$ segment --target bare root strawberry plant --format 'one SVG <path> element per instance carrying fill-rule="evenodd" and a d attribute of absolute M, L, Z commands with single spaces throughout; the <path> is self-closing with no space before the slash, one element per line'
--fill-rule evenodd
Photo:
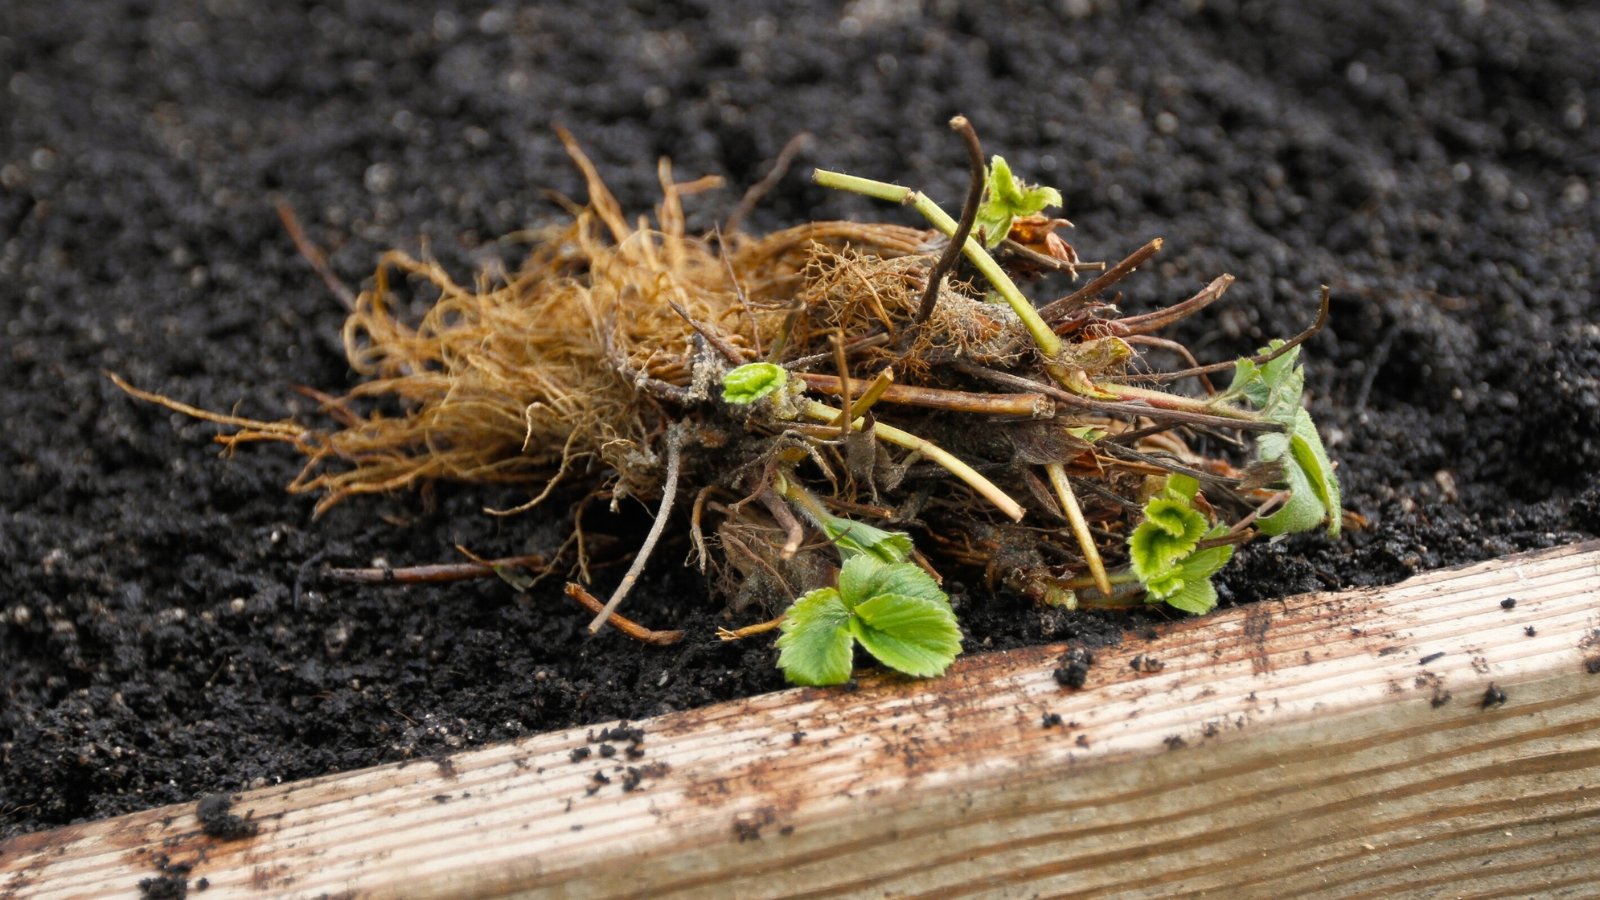
<path fill-rule="evenodd" d="M 541 232 L 520 271 L 498 283 L 461 286 L 436 264 L 393 251 L 383 259 L 372 288 L 354 299 L 343 340 L 360 382 L 341 398 L 326 398 L 327 425 L 225 417 L 123 384 L 133 394 L 231 427 L 220 442 L 287 442 L 308 460 L 289 490 L 319 494 L 318 511 L 361 494 L 395 491 L 442 479 L 523 487 L 526 501 L 489 514 L 518 517 L 551 502 L 572 504 L 573 537 L 554 558 L 475 561 L 453 574 L 497 573 L 516 584 L 553 571 L 588 572 L 580 514 L 587 504 L 638 501 L 655 507 L 655 525 L 604 604 L 579 577 L 566 592 L 593 611 L 592 631 L 613 625 L 654 644 L 677 640 L 618 613 L 647 561 L 673 530 L 729 609 L 728 641 L 777 630 L 778 664 L 795 684 L 835 684 L 851 677 L 857 645 L 886 666 L 915 677 L 941 674 L 961 650 L 961 632 L 941 579 L 958 570 L 1056 607 L 1128 607 L 1155 602 L 1200 615 L 1217 605 L 1212 579 L 1242 542 L 1320 528 L 1338 534 L 1342 510 L 1334 469 L 1304 405 L 1300 346 L 1327 318 L 1326 288 L 1316 324 L 1249 357 L 1203 365 L 1162 331 L 1220 300 L 1234 279 L 1225 274 L 1169 307 L 1130 316 L 1110 291 L 1161 248 L 1156 239 L 1113 266 L 1084 263 L 1057 232 L 1071 223 L 1045 214 L 1062 201 L 1054 189 L 1023 184 L 999 156 L 986 163 L 969 125 L 957 118 L 973 178 L 958 219 L 915 189 L 820 169 L 815 183 L 914 210 L 921 224 L 816 221 L 762 236 L 737 231 L 689 234 L 682 199 L 708 182 L 677 183 L 664 162 L 655 219 L 630 220 L 576 144 L 562 133 L 590 192 L 565 225 Z M 390 283 L 397 275 L 431 285 L 438 299 L 418 322 L 394 313 Z M 1051 271 L 1089 280 L 1062 296 L 1038 302 L 1022 289 Z"/>

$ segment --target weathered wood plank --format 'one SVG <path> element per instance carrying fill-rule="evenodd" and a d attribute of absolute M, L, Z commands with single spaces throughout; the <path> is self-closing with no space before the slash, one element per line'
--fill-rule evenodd
<path fill-rule="evenodd" d="M 134 895 L 162 853 L 209 881 L 209 894 L 441 896 L 531 892 L 554 896 L 876 894 L 943 892 L 1160 894 L 1220 890 L 1285 895 L 1592 893 L 1600 874 L 1600 674 L 1600 557 L 1600 545 L 1591 544 L 1426 575 L 1386 589 L 1303 596 L 1166 627 L 1158 638 L 1100 651 L 1083 690 L 1063 689 L 1052 676 L 1063 646 L 970 657 L 934 683 L 867 678 L 858 692 L 793 690 L 643 722 L 643 741 L 593 739 L 581 728 L 461 754 L 445 762 L 413 762 L 253 791 L 234 806 L 262 825 L 258 837 L 226 843 L 202 835 L 191 804 L 22 837 L 0 845 L 0 896 L 64 898 Z M 1507 694 L 1503 705 L 1483 706 L 1491 682 Z"/>

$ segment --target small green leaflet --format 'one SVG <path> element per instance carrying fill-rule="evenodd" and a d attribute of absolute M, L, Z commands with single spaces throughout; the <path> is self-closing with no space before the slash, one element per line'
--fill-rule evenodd
<path fill-rule="evenodd" d="M 1164 577 L 1169 574 L 1176 564 L 1191 553 L 1208 527 L 1203 515 L 1193 508 L 1193 498 L 1198 490 L 1198 482 L 1191 477 L 1175 473 L 1169 476 L 1162 492 L 1145 503 L 1143 520 L 1129 537 L 1130 561 L 1134 573 L 1153 594 L 1160 592 Z"/>
<path fill-rule="evenodd" d="M 1342 519 L 1342 494 L 1332 464 L 1311 417 L 1301 404 L 1304 384 L 1303 368 L 1298 364 L 1299 348 L 1295 347 L 1261 366 L 1246 358 L 1236 362 L 1236 374 L 1226 396 L 1247 398 L 1265 418 L 1286 428 L 1284 432 L 1263 434 L 1256 440 L 1259 460 L 1281 464 L 1290 497 L 1282 508 L 1256 522 L 1259 531 L 1270 536 L 1308 531 L 1326 522 L 1329 536 L 1338 536 Z M 1277 339 L 1257 353 L 1263 355 L 1276 351 L 1285 343 Z"/>
<path fill-rule="evenodd" d="M 1162 492 L 1145 503 L 1143 520 L 1128 539 L 1132 571 L 1144 586 L 1150 601 L 1161 601 L 1186 612 L 1202 614 L 1216 607 L 1217 595 L 1210 578 L 1232 557 L 1233 545 L 1223 545 L 1197 550 L 1200 540 L 1219 537 L 1227 531 L 1221 525 L 1209 529 L 1205 516 L 1192 506 L 1200 484 L 1192 477 L 1176 473 L 1169 475 Z"/>
<path fill-rule="evenodd" d="M 975 226 L 980 229 L 986 246 L 993 248 L 1002 242 L 1009 235 L 1013 218 L 1038 214 L 1048 207 L 1058 207 L 1063 203 L 1059 191 L 1052 187 L 1028 185 L 1016 179 L 1005 160 L 999 156 L 994 156 L 991 162 L 983 201 L 976 214 Z"/>
<path fill-rule="evenodd" d="M 872 656 L 895 670 L 916 677 L 928 677 L 942 674 L 961 649 L 961 635 L 947 602 L 898 594 L 882 594 L 859 604 L 849 622 L 850 633 Z"/>
<path fill-rule="evenodd" d="M 1158 598 L 1174 608 L 1196 615 L 1204 614 L 1214 609 L 1218 601 L 1217 592 L 1210 578 L 1232 558 L 1234 548 L 1230 543 L 1192 553 L 1180 562 L 1168 579 L 1169 587 L 1164 596 Z M 1219 526 L 1206 534 L 1206 538 L 1220 537 L 1227 530 Z"/>
<path fill-rule="evenodd" d="M 947 597 L 927 573 L 913 563 L 884 561 L 872 555 L 860 554 L 846 560 L 840 573 L 838 588 L 823 588 L 804 595 L 792 605 L 781 627 L 779 666 L 792 684 L 821 685 L 844 683 L 851 674 L 851 645 L 858 643 L 880 662 L 907 675 L 926 677 L 941 674 L 961 651 L 961 635 Z"/>
<path fill-rule="evenodd" d="M 780 650 L 778 665 L 791 683 L 803 685 L 823 685 L 843 683 L 849 679 L 852 669 L 852 635 L 847 626 L 852 614 L 842 600 L 838 590 L 829 587 L 814 590 L 797 599 L 791 606 L 781 627 L 782 633 L 775 644 Z"/>
<path fill-rule="evenodd" d="M 828 516 L 820 522 L 825 534 L 838 546 L 842 558 L 847 560 L 857 555 L 868 555 L 887 563 L 906 562 L 915 547 L 910 535 L 904 532 L 894 532 L 841 517 Z"/>
<path fill-rule="evenodd" d="M 1242 358 L 1236 362 L 1235 378 L 1228 391 L 1228 395 L 1243 396 L 1256 406 L 1269 420 L 1286 423 L 1293 410 L 1300 407 L 1304 384 L 1303 368 L 1298 365 L 1299 347 L 1295 347 L 1259 367 L 1251 358 Z M 1255 355 L 1267 355 L 1278 350 L 1285 342 L 1277 338 Z"/>
<path fill-rule="evenodd" d="M 742 364 L 723 375 L 723 400 L 731 404 L 747 405 L 773 393 L 786 384 L 789 374 L 779 365 L 763 362 Z"/>

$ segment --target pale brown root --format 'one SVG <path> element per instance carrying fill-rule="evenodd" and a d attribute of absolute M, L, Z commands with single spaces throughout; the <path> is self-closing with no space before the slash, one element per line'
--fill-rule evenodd
<path fill-rule="evenodd" d="M 785 533 L 785 541 L 780 552 L 780 557 L 786 560 L 792 558 L 800 548 L 804 540 L 804 533 L 802 525 L 782 499 L 769 488 L 761 491 L 758 496 L 764 506 Z"/>
<path fill-rule="evenodd" d="M 345 427 L 357 427 L 363 419 L 350 409 L 342 399 L 317 389 L 304 385 L 294 385 L 291 390 L 317 402 L 320 410 Z"/>
<path fill-rule="evenodd" d="M 568 436 L 559 467 L 546 483 L 543 489 L 536 495 L 527 501 L 509 509 L 483 508 L 484 513 L 495 516 L 510 516 L 526 512 L 540 505 L 553 494 L 565 475 L 570 471 L 574 457 L 571 448 L 578 433 L 574 432 Z"/>
<path fill-rule="evenodd" d="M 650 629 L 624 616 L 613 613 L 607 616 L 607 622 L 619 631 L 628 636 L 644 643 L 661 646 L 676 644 L 684 638 L 684 632 L 677 630 L 658 631 Z M 603 608 L 600 602 L 579 584 L 568 582 L 565 588 L 565 593 L 591 612 L 601 612 Z"/>
<path fill-rule="evenodd" d="M 747 319 L 756 357 L 760 358 L 763 354 L 763 350 L 759 327 L 749 303 L 748 298 L 740 283 L 740 279 L 733 267 L 721 228 L 717 228 L 714 233 L 718 248 L 718 255 L 721 259 L 730 285 L 735 294 L 740 308 L 744 313 Z"/>
<path fill-rule="evenodd" d="M 157 405 L 193 418 L 221 425 L 244 429 L 253 433 L 252 440 L 276 440 L 294 442 L 305 438 L 309 432 L 301 426 L 287 422 L 273 422 L 221 414 L 180 402 L 162 395 L 142 390 L 133 386 L 112 371 L 102 372 L 117 387 L 134 398 Z"/>
<path fill-rule="evenodd" d="M 716 633 L 718 638 L 726 643 L 768 633 L 779 628 L 786 619 L 786 615 L 779 615 L 773 619 L 732 630 L 719 627 Z"/>
<path fill-rule="evenodd" d="M 773 190 L 787 173 L 797 156 L 812 143 L 812 135 L 808 132 L 798 132 L 784 145 L 767 174 L 758 182 L 748 189 L 735 209 L 720 228 L 731 233 L 737 231 L 739 225 L 747 215 L 757 207 L 762 199 Z"/>
<path fill-rule="evenodd" d="M 280 220 L 297 250 L 348 312 L 354 309 L 356 295 L 333 271 L 322 252 L 306 235 L 291 205 L 284 199 L 274 204 Z"/>
<path fill-rule="evenodd" d="M 326 578 L 339 582 L 361 584 L 417 584 L 440 583 L 496 577 L 498 568 L 545 570 L 549 563 L 543 555 L 526 555 L 488 560 L 459 563 L 425 565 L 395 568 L 386 566 L 358 568 L 329 568 L 323 573 Z"/>
<path fill-rule="evenodd" d="M 675 500 L 681 469 L 681 450 L 684 437 L 682 426 L 674 425 L 668 429 L 666 439 L 666 478 L 662 493 L 662 499 L 654 522 L 630 567 L 608 601 L 588 627 L 591 634 L 597 632 L 603 626 L 632 588 L 664 531 Z"/>
<path fill-rule="evenodd" d="M 696 558 L 699 570 L 702 575 L 706 573 L 709 557 L 703 529 L 703 518 L 706 501 L 711 493 L 718 489 L 715 485 L 707 485 L 698 492 L 692 507 L 690 536 L 696 553 Z"/>
<path fill-rule="evenodd" d="M 596 168 L 571 133 L 564 126 L 557 124 L 555 129 L 560 141 L 583 175 L 590 195 L 589 206 L 610 230 L 615 241 L 620 244 L 626 240 L 631 234 L 619 204 L 604 183 Z"/>

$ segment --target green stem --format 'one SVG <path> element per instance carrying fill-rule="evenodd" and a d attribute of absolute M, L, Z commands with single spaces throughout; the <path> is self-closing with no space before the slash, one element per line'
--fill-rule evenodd
<path fill-rule="evenodd" d="M 1014 521 L 1020 521 L 1024 515 L 1024 509 L 1003 491 L 966 463 L 930 441 L 880 422 L 874 425 L 875 435 L 890 444 L 919 453 L 941 466 L 974 489 L 979 494 L 987 499 Z M 832 422 L 842 411 L 808 398 L 802 401 L 802 413 L 808 417 L 823 422 Z M 851 423 L 852 430 L 859 430 L 864 427 L 864 419 L 858 418 Z"/>
<path fill-rule="evenodd" d="M 969 236 L 963 246 L 963 253 L 985 277 L 1019 317 L 1039 349 L 1047 359 L 1055 359 L 1061 351 L 1061 340 L 1039 314 L 1036 309 L 982 245 Z M 912 206 L 938 230 L 948 237 L 955 233 L 958 223 L 923 193 L 905 187 L 817 168 L 813 174 L 814 181 L 821 186 L 859 194 L 881 200 Z"/>
<path fill-rule="evenodd" d="M 774 486 L 778 493 L 798 506 L 819 528 L 831 516 L 818 499 L 796 481 L 780 473 Z"/>
<path fill-rule="evenodd" d="M 1107 572 L 1108 582 L 1112 585 L 1130 585 L 1138 582 L 1137 576 L 1130 571 Z M 1094 578 L 1090 576 L 1059 581 L 1060 586 L 1074 590 L 1080 590 L 1092 587 L 1098 587 Z"/>
<path fill-rule="evenodd" d="M 1092 534 L 1062 464 L 1050 463 L 1045 466 L 1049 478 L 1056 491 L 1068 522 L 1096 585 L 1104 595 L 1111 596 L 1113 589 Z"/>

